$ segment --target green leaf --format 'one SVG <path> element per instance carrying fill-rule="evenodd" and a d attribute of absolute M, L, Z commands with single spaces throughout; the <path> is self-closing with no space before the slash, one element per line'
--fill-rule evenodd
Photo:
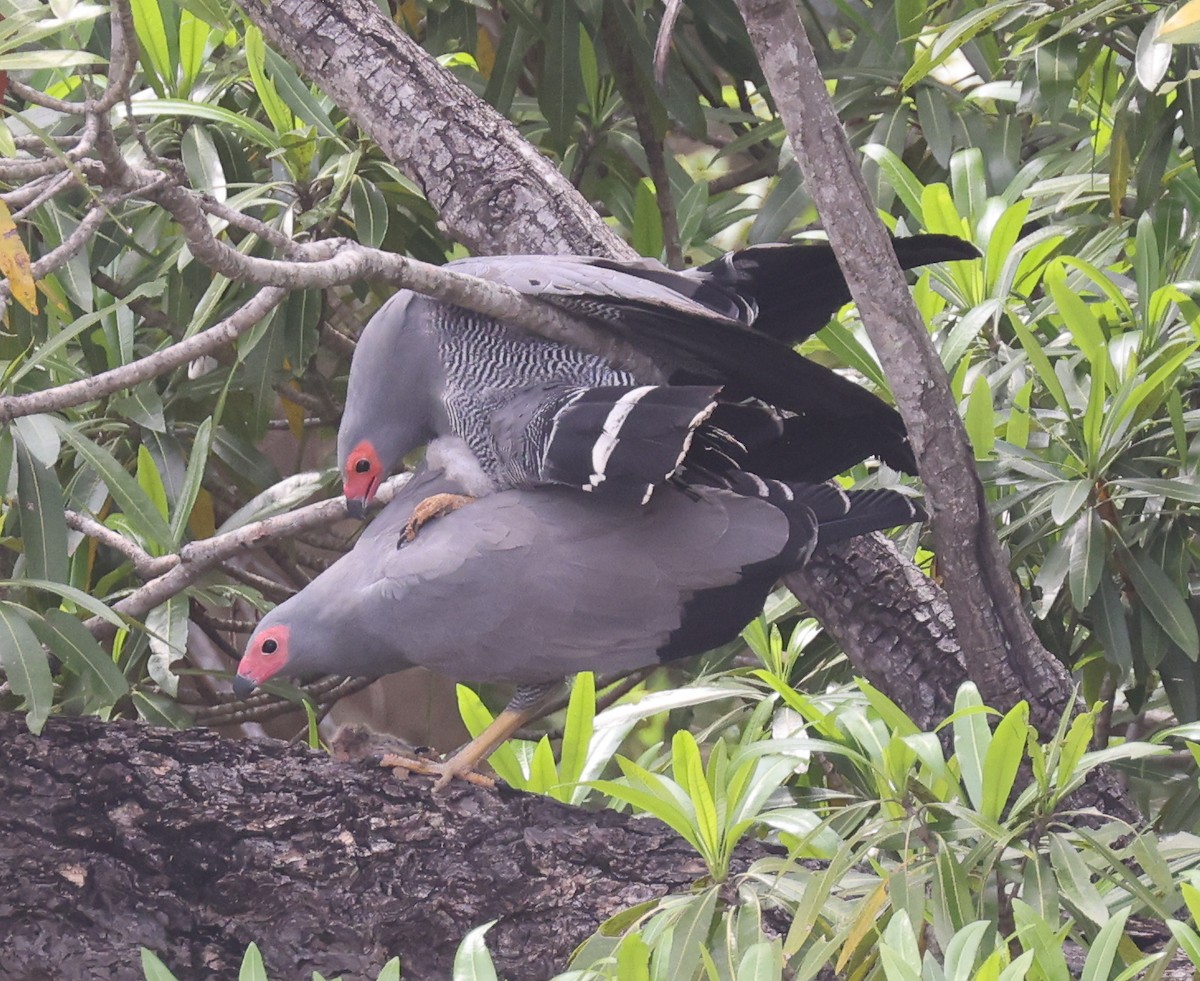
<path fill-rule="evenodd" d="M 581 23 L 576 0 L 548 0 L 549 17 L 544 46 L 544 66 L 538 94 L 539 103 L 548 125 L 551 147 L 561 153 L 566 149 L 582 94 L 582 78 L 579 59 Z"/>
<path fill-rule="evenodd" d="M 401 963 L 399 957 L 394 957 L 384 964 L 375 981 L 401 981 Z"/>
<path fill-rule="evenodd" d="M 1055 524 L 1062 526 L 1066 524 L 1085 503 L 1092 489 L 1092 482 L 1087 479 L 1063 482 L 1055 490 L 1051 498 L 1050 515 Z"/>
<path fill-rule="evenodd" d="M 1021 945 L 1029 952 L 1033 952 L 1041 974 L 1048 981 L 1071 981 L 1071 975 L 1063 952 L 1062 941 L 1035 909 L 1019 899 L 1013 899 L 1012 904 L 1013 916 Z"/>
<path fill-rule="evenodd" d="M 157 0 L 131 0 L 130 6 L 132 10 L 135 30 L 139 44 L 145 57 L 143 62 L 149 65 L 163 85 L 169 84 L 175 75 L 172 70 L 169 46 L 162 14 Z"/>
<path fill-rule="evenodd" d="M 155 119 L 172 116 L 202 119 L 219 124 L 228 131 L 241 134 L 260 146 L 272 150 L 282 149 L 282 145 L 278 137 L 260 123 L 248 116 L 210 104 L 172 99 L 139 99 L 132 102 L 131 110 L 134 117 Z"/>
<path fill-rule="evenodd" d="M 193 442 L 182 486 L 170 524 L 171 540 L 176 547 L 183 541 L 191 514 L 200 491 L 211 445 L 213 420 L 211 416 L 204 419 L 198 427 Z"/>
<path fill-rule="evenodd" d="M 265 73 L 265 45 L 261 31 L 257 26 L 247 25 L 243 40 L 247 66 L 260 101 L 277 135 L 282 135 L 289 132 L 295 128 L 295 121 L 290 109 L 279 96 L 275 86 Z"/>
<path fill-rule="evenodd" d="M 495 719 L 476 693 L 471 689 L 461 684 L 456 686 L 457 704 L 460 715 L 472 738 L 478 737 Z M 525 776 L 512 745 L 507 741 L 497 748 L 488 759 L 489 764 L 500 778 L 513 787 L 523 787 L 525 783 Z"/>
<path fill-rule="evenodd" d="M 149 542 L 161 546 L 169 546 L 173 541 L 171 531 L 162 514 L 142 490 L 134 479 L 116 460 L 109 451 L 88 439 L 73 426 L 62 421 L 58 427 L 61 435 L 75 450 L 79 457 L 98 474 L 136 532 Z"/>
<path fill-rule="evenodd" d="M 142 946 L 140 950 L 141 956 L 141 964 L 146 981 L 178 981 L 175 976 L 152 951 Z"/>
<path fill-rule="evenodd" d="M 983 771 L 984 781 L 980 809 L 984 816 L 992 820 L 999 820 L 1013 786 L 1024 752 L 1029 726 L 1029 707 L 1027 702 L 1021 701 L 1008 712 L 997 726 L 985 756 Z"/>
<path fill-rule="evenodd" d="M 1076 609 L 1084 610 L 1097 588 L 1104 570 L 1107 544 L 1103 523 L 1095 511 L 1090 510 L 1070 529 L 1071 541 L 1070 564 L 1068 579 L 1072 602 Z"/>
<path fill-rule="evenodd" d="M 1023 449 L 1028 446 L 1031 419 L 1030 406 L 1033 383 L 1032 379 L 1024 384 L 1018 391 L 1013 400 L 1005 433 L 1005 439 L 1011 444 Z"/>
<path fill-rule="evenodd" d="M 1092 943 L 1085 962 L 1080 981 L 1107 981 L 1118 957 L 1118 948 L 1123 936 L 1124 926 L 1129 914 L 1129 909 L 1123 909 L 1112 915 L 1099 932 Z"/>
<path fill-rule="evenodd" d="M 992 737 L 988 727 L 982 701 L 974 684 L 968 682 L 959 687 L 955 701 L 955 711 L 952 724 L 955 751 L 959 762 L 963 783 L 973 804 L 982 808 L 984 797 L 984 761 L 988 753 Z"/>
<path fill-rule="evenodd" d="M 26 723 L 30 731 L 36 734 L 40 732 L 48 716 L 53 699 L 53 682 L 46 654 L 25 617 L 33 614 L 10 602 L 0 600 L 0 664 L 13 692 L 23 698 L 26 712 Z"/>
<path fill-rule="evenodd" d="M 872 143 L 863 147 L 863 155 L 876 163 L 888 184 L 897 194 L 918 225 L 925 225 L 922 201 L 923 187 L 915 175 L 891 149 L 878 143 Z"/>
<path fill-rule="evenodd" d="M 189 10 L 184 9 L 180 12 L 179 35 L 180 61 L 183 77 L 183 94 L 189 93 L 204 63 L 204 52 L 210 30 L 209 26 Z"/>
<path fill-rule="evenodd" d="M 22 579 L 20 580 L 0 580 L 0 587 L 11 589 L 34 589 L 50 592 L 107 621 L 118 628 L 127 625 L 124 619 L 101 601 L 74 587 L 65 584 L 46 580 Z"/>
<path fill-rule="evenodd" d="M 1176 942 L 1185 953 L 1196 968 L 1200 970 L 1200 934 L 1186 924 L 1174 919 L 1167 919 L 1166 924 Z"/>
<path fill-rule="evenodd" d="M 148 673 L 164 692 L 174 698 L 177 694 L 179 678 L 171 669 L 171 664 L 186 653 L 190 605 L 186 594 L 177 594 L 150 611 L 145 620 L 151 652 L 147 667 Z"/>
<path fill-rule="evenodd" d="M 356 176 L 350 187 L 350 201 L 357 239 L 361 244 L 377 248 L 381 246 L 387 233 L 389 220 L 389 210 L 386 200 L 375 184 Z"/>
<path fill-rule="evenodd" d="M 246 950 L 240 968 L 238 981 L 268 981 L 264 963 L 260 952 L 256 944 L 251 941 Z"/>
<path fill-rule="evenodd" d="M 1130 551 L 1122 549 L 1127 571 L 1133 581 L 1138 597 L 1154 619 L 1190 660 L 1196 661 L 1200 653 L 1200 640 L 1195 619 L 1179 585 L 1170 578 L 1165 571 L 1146 555 L 1137 555 Z"/>
<path fill-rule="evenodd" d="M 158 511 L 162 518 L 166 519 L 168 515 L 168 503 L 166 490 L 156 464 L 145 444 L 139 444 L 136 477 L 138 485 Z"/>
<path fill-rule="evenodd" d="M 22 541 L 26 563 L 24 573 L 32 578 L 65 582 L 68 578 L 67 530 L 64 513 L 62 490 L 54 473 L 39 463 L 18 433 L 15 443 L 18 478 L 17 489 Z"/>
<path fill-rule="evenodd" d="M 497 921 L 493 920 L 469 932 L 458 947 L 454 959 L 452 981 L 497 981 L 497 976 L 493 962 L 485 942 L 485 935 Z"/>
<path fill-rule="evenodd" d="M 964 926 L 956 932 L 945 948 L 945 974 L 947 979 L 970 978 L 974 975 L 973 969 L 981 943 L 988 931 L 993 928 L 989 921 L 974 921 Z M 952 857 L 949 861 L 954 864 Z"/>
<path fill-rule="evenodd" d="M 1095 596 L 1089 606 L 1092 627 L 1105 651 L 1106 660 L 1127 672 L 1133 669 L 1133 655 L 1126 610 L 1118 587 L 1108 575 L 1102 575 Z"/>
<path fill-rule="evenodd" d="M 1096 926 L 1102 926 L 1109 921 L 1110 915 L 1103 898 L 1092 881 L 1091 871 L 1083 859 L 1075 843 L 1058 833 L 1049 835 L 1050 859 L 1058 879 L 1061 896 L 1077 914 L 1084 916 Z"/>
<path fill-rule="evenodd" d="M 973 448 L 976 460 L 987 460 L 993 453 L 995 441 L 995 417 L 990 386 L 987 377 L 981 373 L 975 379 L 968 402 L 965 420 L 965 426 Z"/>
<path fill-rule="evenodd" d="M 1057 404 L 1071 419 L 1075 416 L 1060 382 L 1039 342 L 1026 325 L 1022 323 L 1020 317 L 1013 317 L 1010 322 L 1039 379 L 1054 398 Z"/>
<path fill-rule="evenodd" d="M 642 178 L 637 185 L 635 194 L 634 223 L 632 230 L 632 245 L 640 254 L 652 258 L 661 258 L 664 245 L 661 215 L 654 186 L 649 178 Z"/>
<path fill-rule="evenodd" d="M 561 747 L 560 778 L 563 782 L 572 784 L 580 780 L 583 771 L 594 730 L 595 702 L 595 681 L 593 672 L 582 672 L 575 676 L 566 713 Z"/>
<path fill-rule="evenodd" d="M 80 620 L 61 610 L 48 610 L 41 621 L 33 624 L 33 629 L 49 651 L 62 660 L 69 669 L 87 680 L 90 695 L 94 696 L 97 705 L 110 706 L 130 691 L 127 680 L 108 652 L 104 650 Z"/>

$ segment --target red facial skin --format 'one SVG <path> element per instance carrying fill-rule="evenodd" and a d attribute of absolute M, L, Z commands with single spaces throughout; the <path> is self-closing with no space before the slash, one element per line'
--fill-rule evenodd
<path fill-rule="evenodd" d="M 362 440 L 352 449 L 347 458 L 343 475 L 344 494 L 348 501 L 356 501 L 366 506 L 374 498 L 382 478 L 382 468 L 378 455 L 369 440 Z"/>
<path fill-rule="evenodd" d="M 289 627 L 285 625 L 276 625 L 265 630 L 254 638 L 252 646 L 247 649 L 239 663 L 238 676 L 252 682 L 255 686 L 260 685 L 275 675 L 286 665 L 288 658 Z M 274 650 L 264 650 L 264 646 L 270 648 L 273 642 Z"/>

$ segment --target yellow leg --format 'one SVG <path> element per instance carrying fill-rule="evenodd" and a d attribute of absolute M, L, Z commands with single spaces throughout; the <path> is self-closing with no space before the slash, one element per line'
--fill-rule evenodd
<path fill-rule="evenodd" d="M 445 761 L 441 762 L 412 759 L 398 754 L 387 754 L 381 761 L 382 766 L 397 767 L 421 774 L 437 776 L 434 791 L 442 791 L 457 777 L 479 786 L 494 788 L 495 779 L 475 772 L 475 767 L 522 727 L 540 716 L 550 698 L 559 690 L 560 682 L 520 688 L 508 705 L 483 732 Z"/>
<path fill-rule="evenodd" d="M 406 541 L 412 541 L 422 526 L 434 518 L 446 515 L 472 502 L 475 498 L 469 496 L 446 493 L 439 493 L 426 498 L 416 505 L 406 525 L 404 536 Z"/>

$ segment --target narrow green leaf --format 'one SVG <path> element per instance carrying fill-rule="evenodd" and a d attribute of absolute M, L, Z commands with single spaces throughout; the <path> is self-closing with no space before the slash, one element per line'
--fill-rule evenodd
<path fill-rule="evenodd" d="M 295 128 L 295 122 L 289 107 L 281 99 L 274 84 L 265 74 L 265 45 L 261 31 L 255 25 L 247 25 L 243 40 L 244 50 L 249 71 L 260 101 L 277 135 L 282 135 L 289 132 Z"/>
<path fill-rule="evenodd" d="M 0 662 L 12 691 L 23 698 L 26 712 L 26 723 L 30 731 L 36 734 L 40 732 L 48 716 L 53 699 L 53 682 L 46 654 L 25 617 L 33 614 L 10 602 L 0 600 Z"/>
<path fill-rule="evenodd" d="M 1064 482 L 1057 487 L 1052 495 L 1050 511 L 1052 520 L 1059 526 L 1065 525 L 1085 503 L 1092 488 L 1092 482 L 1085 479 Z"/>
<path fill-rule="evenodd" d="M 663 237 L 662 220 L 653 183 L 646 177 L 638 182 L 635 193 L 634 218 L 634 225 L 632 229 L 632 245 L 641 255 L 656 259 L 661 257 L 663 249 Z"/>
<path fill-rule="evenodd" d="M 387 961 L 377 977 L 375 981 L 401 981 L 401 963 L 399 957 L 394 957 Z"/>
<path fill-rule="evenodd" d="M 272 150 L 281 149 L 281 143 L 278 137 L 260 123 L 250 117 L 210 104 L 173 99 L 133 100 L 131 108 L 133 116 L 155 119 L 167 116 L 203 119 L 220 124 L 234 133 L 239 133 L 262 147 Z"/>
<path fill-rule="evenodd" d="M 945 948 L 945 974 L 947 979 L 970 978 L 974 975 L 973 971 L 979 948 L 985 935 L 994 926 L 988 921 L 974 921 L 964 926 L 956 932 Z"/>
<path fill-rule="evenodd" d="M 925 225 L 922 201 L 923 187 L 911 169 L 907 167 L 896 153 L 882 144 L 872 143 L 863 147 L 863 155 L 878 165 L 889 186 L 894 190 L 919 226 Z"/>
<path fill-rule="evenodd" d="M 212 429 L 212 416 L 203 420 L 197 429 L 193 442 L 181 490 L 177 502 L 175 512 L 170 519 L 171 541 L 177 546 L 182 543 L 192 511 L 200 491 L 211 445 Z"/>
<path fill-rule="evenodd" d="M 593 672 L 582 672 L 575 676 L 567 709 L 561 746 L 560 779 L 565 783 L 573 784 L 579 780 L 582 774 L 594 730 L 595 702 L 595 681 Z"/>
<path fill-rule="evenodd" d="M 1074 912 L 1085 917 L 1098 928 L 1109 922 L 1110 914 L 1103 898 L 1091 880 L 1091 873 L 1074 842 L 1067 840 L 1062 834 L 1054 833 L 1049 836 L 1050 858 L 1058 879 L 1061 896 L 1072 907 Z"/>
<path fill-rule="evenodd" d="M 167 518 L 169 509 L 166 490 L 157 466 L 145 444 L 139 444 L 136 477 L 138 485 L 163 518 Z"/>
<path fill-rule="evenodd" d="M 172 541 L 171 531 L 162 515 L 133 478 L 116 460 L 110 452 L 89 439 L 68 423 L 60 422 L 58 431 L 74 449 L 82 461 L 91 467 L 103 480 L 114 500 L 125 514 L 132 527 L 150 543 L 167 547 Z"/>
<path fill-rule="evenodd" d="M 576 0 L 550 0 L 548 24 L 544 48 L 544 63 L 541 84 L 538 90 L 539 104 L 548 124 L 551 146 L 559 152 L 565 151 L 575 119 L 582 91 L 582 78 L 579 59 L 581 23 Z"/>
<path fill-rule="evenodd" d="M 1119 588 L 1109 576 L 1102 574 L 1093 600 L 1089 605 L 1092 628 L 1104 649 L 1106 660 L 1128 673 L 1133 667 L 1132 642 L 1130 638 L 1128 619 Z"/>
<path fill-rule="evenodd" d="M 981 711 L 983 704 L 977 689 L 973 683 L 968 682 L 961 685 L 956 695 L 953 727 L 954 747 L 959 762 L 963 783 L 973 804 L 977 807 L 982 807 L 984 796 L 984 762 L 989 749 L 992 737 L 987 725 L 985 714 Z"/>
<path fill-rule="evenodd" d="M 1138 597 L 1154 619 L 1190 660 L 1196 661 L 1200 653 L 1200 636 L 1195 619 L 1179 585 L 1169 577 L 1165 571 L 1145 554 L 1137 555 L 1127 550 L 1122 550 L 1126 561 L 1126 568 L 1134 584 Z"/>
<path fill-rule="evenodd" d="M 493 961 L 485 943 L 485 935 L 497 921 L 493 920 L 469 932 L 459 946 L 454 959 L 452 981 L 498 981 Z"/>
<path fill-rule="evenodd" d="M 107 621 L 118 628 L 126 625 L 125 620 L 102 602 L 79 589 L 65 584 L 47 580 L 21 579 L 19 580 L 0 580 L 0 588 L 16 589 L 20 588 L 33 589 L 50 592 Z"/>
<path fill-rule="evenodd" d="M 1173 937 L 1195 967 L 1200 971 L 1200 934 L 1186 924 L 1174 919 L 1167 919 L 1166 924 Z"/>
<path fill-rule="evenodd" d="M 147 666 L 148 673 L 164 692 L 174 698 L 177 694 L 179 678 L 171 669 L 171 664 L 186 654 L 190 605 L 186 594 L 177 594 L 153 609 L 147 614 L 145 622 L 151 651 Z"/>
<path fill-rule="evenodd" d="M 1037 339 L 1019 317 L 1013 317 L 1010 322 L 1039 379 L 1054 398 L 1059 407 L 1072 419 L 1075 415 L 1049 360 Z"/>
<path fill-rule="evenodd" d="M 525 789 L 550 796 L 567 803 L 570 793 L 559 786 L 560 780 L 553 753 L 548 736 L 543 736 L 537 743 L 529 762 L 529 778 Z"/>
<path fill-rule="evenodd" d="M 1123 909 L 1113 914 L 1097 935 L 1088 953 L 1081 976 L 1080 981 L 1107 981 L 1116 962 L 1125 924 L 1129 914 L 1129 909 Z"/>
<path fill-rule="evenodd" d="M 971 390 L 965 417 L 965 426 L 973 448 L 976 460 L 985 460 L 990 458 L 994 449 L 995 439 L 995 415 L 993 406 L 991 389 L 986 375 L 980 373 L 976 378 Z"/>
<path fill-rule="evenodd" d="M 1076 609 L 1084 610 L 1097 588 L 1104 570 L 1107 544 L 1103 523 L 1095 511 L 1089 510 L 1073 527 L 1069 533 L 1072 537 L 1070 567 L 1068 578 L 1072 601 Z"/>
<path fill-rule="evenodd" d="M 64 582 L 69 578 L 67 532 L 62 491 L 55 474 L 41 464 L 18 435 L 15 444 L 18 478 L 17 486 L 22 542 L 26 562 L 24 574 L 32 578 Z"/>
<path fill-rule="evenodd" d="M 701 956 L 700 951 L 705 945 L 710 932 L 720 890 L 720 886 L 711 886 L 699 895 L 691 897 L 673 924 L 673 941 L 671 945 L 671 956 L 667 959 L 664 977 L 672 979 L 693 978 L 700 966 Z"/>
<path fill-rule="evenodd" d="M 389 211 L 386 200 L 374 183 L 356 177 L 351 185 L 350 192 L 350 201 L 357 239 L 361 244 L 377 248 L 381 246 L 387 233 L 389 221 Z"/>
<path fill-rule="evenodd" d="M 1088 360 L 1094 371 L 1099 363 L 1108 364 L 1106 341 L 1101 325 L 1087 304 L 1077 292 L 1068 286 L 1062 262 L 1053 262 L 1046 271 L 1044 279 L 1058 310 L 1077 345 Z"/>
<path fill-rule="evenodd" d="M 141 956 L 141 965 L 146 981 L 177 981 L 176 977 L 154 953 L 143 946 L 140 950 Z"/>
<path fill-rule="evenodd" d="M 265 967 L 261 953 L 255 943 L 251 942 L 246 949 L 240 968 L 238 981 L 268 981 Z"/>
<path fill-rule="evenodd" d="M 130 691 L 127 680 L 112 658 L 100 645 L 80 620 L 61 610 L 48 610 L 41 621 L 32 626 L 47 648 L 73 672 L 88 679 L 89 693 L 95 696 L 98 705 L 110 706 Z"/>
<path fill-rule="evenodd" d="M 992 820 L 999 820 L 1012 789 L 1024 752 L 1029 726 L 1029 707 L 1027 702 L 1021 701 L 1008 712 L 997 726 L 986 754 L 983 768 L 984 784 L 980 809 L 984 816 Z"/>
<path fill-rule="evenodd" d="M 1041 974 L 1048 981 L 1071 981 L 1071 975 L 1063 951 L 1062 942 L 1048 923 L 1030 906 L 1019 899 L 1013 899 L 1012 906 L 1018 938 L 1026 951 L 1033 952 Z"/>
<path fill-rule="evenodd" d="M 163 17 L 157 0 L 131 0 L 135 32 L 140 46 L 146 58 L 145 63 L 149 65 L 162 83 L 166 85 L 173 81 L 169 48 Z"/>
<path fill-rule="evenodd" d="M 1032 379 L 1020 387 L 1013 400 L 1005 435 L 1007 442 L 1023 449 L 1028 446 L 1031 418 L 1030 411 L 1030 405 L 1033 383 Z"/>
<path fill-rule="evenodd" d="M 495 720 L 478 695 L 471 689 L 460 684 L 456 686 L 457 702 L 459 713 L 472 738 L 477 737 Z M 525 776 L 511 742 L 505 742 L 495 750 L 488 759 L 489 764 L 500 778 L 513 787 L 523 787 L 525 782 Z"/>

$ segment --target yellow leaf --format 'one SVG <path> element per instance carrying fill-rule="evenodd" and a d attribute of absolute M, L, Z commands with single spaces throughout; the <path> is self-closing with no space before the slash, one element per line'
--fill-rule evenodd
<path fill-rule="evenodd" d="M 188 525 L 193 537 L 197 540 L 209 538 L 215 534 L 215 518 L 212 495 L 206 489 L 200 488 L 188 520 Z"/>
<path fill-rule="evenodd" d="M 882 883 L 863 901 L 845 941 L 835 967 L 835 975 L 841 975 L 844 968 L 869 932 L 875 929 L 879 912 L 887 900 L 886 883 Z"/>
<path fill-rule="evenodd" d="M 8 280 L 13 297 L 31 314 L 38 314 L 35 283 L 32 275 L 30 258 L 21 239 L 8 207 L 0 200 L 0 271 Z"/>
<path fill-rule="evenodd" d="M 490 79 L 495 66 L 496 50 L 494 42 L 490 33 L 481 26 L 477 32 L 476 55 L 476 60 L 479 72 L 484 79 Z"/>
<path fill-rule="evenodd" d="M 1183 43 L 1192 43 L 1200 41 L 1200 0 L 1189 0 L 1159 27 L 1154 41 L 1174 44 Z"/>
<path fill-rule="evenodd" d="M 281 398 L 280 401 L 288 423 L 288 427 L 294 439 L 298 442 L 302 441 L 304 432 L 305 409 L 300 405 L 286 398 Z M 300 385 L 293 379 L 290 383 L 291 387 L 298 390 Z"/>

